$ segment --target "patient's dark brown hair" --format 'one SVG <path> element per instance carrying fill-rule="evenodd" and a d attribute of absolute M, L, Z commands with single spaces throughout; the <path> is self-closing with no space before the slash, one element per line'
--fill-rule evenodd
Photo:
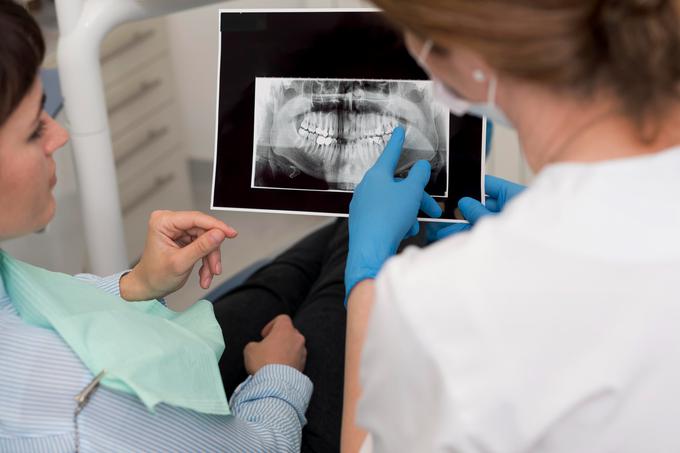
<path fill-rule="evenodd" d="M 544 85 L 556 90 L 567 90 L 588 97 L 595 89 L 605 88 L 618 97 L 626 114 L 639 125 L 663 119 L 664 112 L 680 99 L 680 0 L 372 0 L 397 24 L 424 38 L 433 39 L 436 49 L 446 49 L 454 45 L 462 45 L 478 53 L 500 73 Z"/>
<path fill-rule="evenodd" d="M 29 91 L 35 80 L 44 57 L 45 45 L 41 30 L 35 20 L 23 7 L 11 0 L 0 0 L 0 126 L 3 125 Z"/>

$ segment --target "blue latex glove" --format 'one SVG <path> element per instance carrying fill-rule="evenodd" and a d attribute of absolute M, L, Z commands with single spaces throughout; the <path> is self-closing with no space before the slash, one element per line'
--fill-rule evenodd
<path fill-rule="evenodd" d="M 347 297 L 355 285 L 363 280 L 375 277 L 387 259 L 395 254 L 401 241 L 406 237 L 416 235 L 420 229 L 417 219 L 419 209 L 432 217 L 441 217 L 442 210 L 433 198 L 423 190 L 430 179 L 431 168 L 429 162 L 422 160 L 415 163 L 406 179 L 395 179 L 394 174 L 401 154 L 405 136 L 404 128 L 398 127 L 393 132 L 391 139 L 379 159 L 367 173 L 355 190 L 350 206 L 349 219 L 349 249 L 345 274 L 345 284 Z"/>
<path fill-rule="evenodd" d="M 463 198 L 459 201 L 458 206 L 463 216 L 469 223 L 459 223 L 455 224 L 441 223 L 431 223 L 427 225 L 427 238 L 429 242 L 434 242 L 454 234 L 471 229 L 478 220 L 486 216 L 500 213 L 503 209 L 507 202 L 523 191 L 527 187 L 493 176 L 487 175 L 485 178 L 485 186 L 487 195 L 486 206 L 482 205 L 479 201 L 468 197 Z"/>

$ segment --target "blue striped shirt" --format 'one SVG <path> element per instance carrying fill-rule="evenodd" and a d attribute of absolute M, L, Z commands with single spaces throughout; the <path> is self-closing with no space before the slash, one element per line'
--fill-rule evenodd
<path fill-rule="evenodd" d="M 82 452 L 122 452 L 126 451 L 163 452 L 277 452 L 299 451 L 302 426 L 307 422 L 304 415 L 312 392 L 312 383 L 307 377 L 293 368 L 281 365 L 270 365 L 264 367 L 241 384 L 232 397 L 230 405 L 233 414 L 229 416 L 207 415 L 164 404 L 157 405 L 155 413 L 149 413 L 140 400 L 133 396 L 99 387 L 79 416 L 80 448 Z M 75 450 L 74 410 L 76 405 L 74 398 L 94 377 L 55 332 L 26 324 L 19 317 L 7 294 L 0 277 L 0 452 L 71 452 Z M 104 278 L 82 273 L 75 277 L 93 284 L 105 291 L 118 295 L 120 274 Z"/>

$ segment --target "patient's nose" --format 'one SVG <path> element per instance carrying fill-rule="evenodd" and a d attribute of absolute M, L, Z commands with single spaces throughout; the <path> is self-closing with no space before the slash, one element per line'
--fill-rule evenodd
<path fill-rule="evenodd" d="M 46 128 L 45 135 L 44 147 L 46 155 L 51 155 L 57 150 L 65 145 L 69 138 L 68 131 L 60 124 L 48 115 L 46 113 L 44 119 Z"/>

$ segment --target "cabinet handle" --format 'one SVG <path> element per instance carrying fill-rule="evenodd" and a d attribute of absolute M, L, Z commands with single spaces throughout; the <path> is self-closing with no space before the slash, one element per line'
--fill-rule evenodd
<path fill-rule="evenodd" d="M 168 174 L 157 176 L 154 181 L 151 187 L 142 192 L 139 196 L 123 207 L 122 212 L 124 216 L 126 215 L 161 190 L 175 179 L 175 173 L 168 173 Z"/>
<path fill-rule="evenodd" d="M 161 78 L 157 78 L 150 81 L 144 80 L 140 83 L 137 89 L 109 107 L 108 112 L 109 116 L 113 115 L 131 103 L 145 96 L 162 84 Z"/>
<path fill-rule="evenodd" d="M 124 152 L 119 155 L 115 160 L 116 166 L 120 166 L 126 161 L 163 137 L 167 134 L 169 130 L 167 126 L 148 130 L 144 138 Z"/>
<path fill-rule="evenodd" d="M 121 54 L 128 51 L 149 40 L 155 34 L 155 30 L 151 29 L 142 31 L 138 30 L 133 33 L 133 34 L 127 41 L 105 54 L 101 56 L 100 60 L 103 65 Z"/>

